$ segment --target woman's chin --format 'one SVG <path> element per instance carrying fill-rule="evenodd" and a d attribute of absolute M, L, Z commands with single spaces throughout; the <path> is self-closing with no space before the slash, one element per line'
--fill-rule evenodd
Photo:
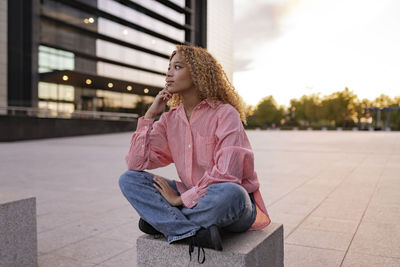
<path fill-rule="evenodd" d="M 176 90 L 176 89 L 172 87 L 168 87 L 168 89 L 167 89 L 170 93 L 175 94 L 173 93 L 178 93 L 179 90 Z"/>

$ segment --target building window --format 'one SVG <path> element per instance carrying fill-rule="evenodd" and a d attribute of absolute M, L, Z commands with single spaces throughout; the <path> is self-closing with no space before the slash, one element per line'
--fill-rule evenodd
<path fill-rule="evenodd" d="M 74 54 L 69 52 L 40 45 L 39 48 L 39 73 L 48 72 L 55 70 L 74 70 L 75 61 Z"/>
<path fill-rule="evenodd" d="M 39 97 L 40 99 L 59 100 L 73 102 L 74 100 L 74 87 L 72 86 L 57 84 L 41 82 L 39 82 Z"/>

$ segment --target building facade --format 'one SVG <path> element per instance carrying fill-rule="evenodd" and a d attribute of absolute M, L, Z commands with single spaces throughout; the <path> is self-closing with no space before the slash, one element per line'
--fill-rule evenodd
<path fill-rule="evenodd" d="M 207 48 L 222 64 L 230 79 L 232 75 L 233 45 L 232 41 L 233 1 L 228 0 L 216 1 L 194 0 L 13 0 L 0 0 L 0 115 L 6 115 L 17 108 L 33 109 L 38 117 L 71 118 L 83 118 L 82 112 L 130 114 L 142 115 L 153 100 L 155 96 L 164 85 L 169 56 L 177 44 L 195 45 Z"/>
<path fill-rule="evenodd" d="M 190 44 L 206 47 L 206 1 L 180 0 L 173 1 L 123 0 L 34 0 L 30 1 L 18 0 L 2 1 L 2 12 L 8 14 L 8 49 L 2 44 L 1 49 L 7 51 L 8 57 L 1 57 L 8 62 L 0 62 L 8 71 L 2 85 L 1 105 L 31 107 L 36 107 L 66 114 L 72 113 L 76 110 L 125 112 L 138 112 L 137 108 L 152 102 L 153 98 L 164 84 L 165 71 L 168 65 L 168 57 L 176 44 Z M 6 34 L 2 28 L 2 35 Z"/>

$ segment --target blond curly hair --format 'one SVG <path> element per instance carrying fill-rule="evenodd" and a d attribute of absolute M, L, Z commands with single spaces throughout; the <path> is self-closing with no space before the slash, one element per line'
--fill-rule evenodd
<path fill-rule="evenodd" d="M 234 86 L 229 81 L 226 74 L 219 63 L 217 61 L 206 49 L 199 47 L 183 45 L 177 45 L 175 50 L 170 57 L 170 62 L 176 53 L 180 54 L 188 67 L 192 77 L 194 86 L 198 91 L 199 96 L 201 100 L 207 99 L 215 104 L 218 100 L 224 103 L 229 103 L 238 111 L 240 118 L 245 125 L 247 123 L 243 100 L 241 98 L 235 90 Z M 176 107 L 181 104 L 183 100 L 181 96 L 176 93 L 167 103 L 170 108 Z"/>

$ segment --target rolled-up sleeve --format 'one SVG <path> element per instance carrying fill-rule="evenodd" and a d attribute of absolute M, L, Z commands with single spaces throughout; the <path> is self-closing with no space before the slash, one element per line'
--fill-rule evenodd
<path fill-rule="evenodd" d="M 152 169 L 165 166 L 173 162 L 166 135 L 165 121 L 166 119 L 164 113 L 157 122 L 143 117 L 139 118 L 136 131 L 132 136 L 129 150 L 125 158 L 128 168 L 132 170 L 137 170 Z"/>
<path fill-rule="evenodd" d="M 211 170 L 205 171 L 204 175 L 195 185 L 181 195 L 184 206 L 188 208 L 192 208 L 199 202 L 201 197 L 206 193 L 208 186 L 216 183 L 227 182 L 231 182 L 243 185 L 243 180 L 249 177 L 254 177 L 254 156 L 248 139 L 238 114 L 234 107 L 220 113 L 222 113 L 218 119 L 218 126 L 215 133 L 217 140 L 214 153 L 214 165 Z M 260 185 L 257 183 L 246 189 L 250 192 L 256 190 Z"/>

